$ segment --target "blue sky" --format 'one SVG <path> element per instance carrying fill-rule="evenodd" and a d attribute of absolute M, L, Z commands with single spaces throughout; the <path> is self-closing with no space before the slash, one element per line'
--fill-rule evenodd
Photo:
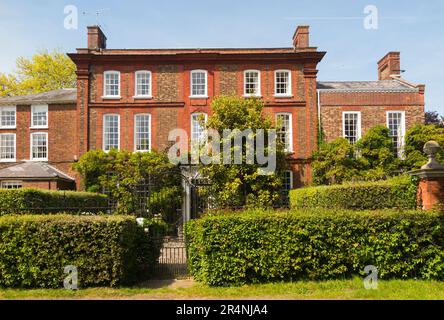
<path fill-rule="evenodd" d="M 100 17 L 100 22 L 108 38 L 108 48 L 164 48 L 187 47 L 276 47 L 291 46 L 292 35 L 297 25 L 306 24 L 311 25 L 311 44 L 328 53 L 319 66 L 319 80 L 373 80 L 377 78 L 376 62 L 389 51 L 401 51 L 401 68 L 407 71 L 402 76 L 409 81 L 426 84 L 426 108 L 444 113 L 444 87 L 442 74 L 444 70 L 444 0 L 419 1 L 415 0 L 394 1 L 362 0 L 320 0 L 314 1 L 282 0 L 267 1 L 257 0 L 165 0 L 161 1 L 117 0 L 98 1 L 54 0 L 0 0 L 0 72 L 10 72 L 14 70 L 16 56 L 31 56 L 36 50 L 57 48 L 66 52 L 72 52 L 77 48 L 86 46 L 86 25 L 96 24 L 95 10 L 104 9 Z M 63 25 L 65 17 L 63 10 L 66 5 L 76 5 L 79 13 L 79 25 L 77 30 L 66 30 Z M 374 5 L 378 8 L 379 26 L 377 30 L 367 30 L 363 27 L 364 9 L 367 5 Z"/>

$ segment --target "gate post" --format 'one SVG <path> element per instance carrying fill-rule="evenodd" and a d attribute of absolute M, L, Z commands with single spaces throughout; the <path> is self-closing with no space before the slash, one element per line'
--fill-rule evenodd
<path fill-rule="evenodd" d="M 435 141 L 428 141 L 424 146 L 423 150 L 427 155 L 429 159 L 427 163 L 421 167 L 422 168 L 408 173 L 414 176 L 418 176 L 420 180 L 418 187 L 417 196 L 418 206 L 424 210 L 431 210 L 444 205 L 444 165 L 440 164 L 436 159 L 436 155 L 441 149 L 440 145 Z"/>

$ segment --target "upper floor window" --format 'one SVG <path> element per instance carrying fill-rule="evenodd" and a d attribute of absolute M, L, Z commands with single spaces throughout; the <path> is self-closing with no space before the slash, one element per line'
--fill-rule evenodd
<path fill-rule="evenodd" d="M 103 151 L 109 151 L 114 148 L 119 150 L 120 144 L 120 118 L 118 114 L 105 114 L 103 117 Z"/>
<path fill-rule="evenodd" d="M 276 70 L 275 73 L 275 96 L 290 96 L 291 94 L 291 72 L 288 70 Z"/>
<path fill-rule="evenodd" d="M 198 147 L 198 146 L 202 145 L 205 141 L 205 128 L 204 124 L 206 123 L 207 119 L 207 114 L 203 113 L 195 113 L 191 115 L 191 140 L 192 148 Z"/>
<path fill-rule="evenodd" d="M 1 107 L 0 108 L 0 128 L 15 128 L 16 126 L 16 107 L 14 106 L 3 106 Z"/>
<path fill-rule="evenodd" d="M 44 132 L 38 132 L 36 133 L 31 133 L 31 160 L 47 161 L 48 159 L 48 133 Z"/>
<path fill-rule="evenodd" d="M 292 117 L 291 113 L 278 113 L 277 115 L 276 113 L 277 131 L 277 137 L 283 144 L 286 152 L 292 152 Z"/>
<path fill-rule="evenodd" d="M 148 98 L 152 96 L 151 89 L 151 72 L 149 71 L 137 71 L 135 74 L 135 96 L 138 97 L 148 97 Z"/>
<path fill-rule="evenodd" d="M 134 127 L 135 133 L 134 132 L 135 140 L 135 151 L 150 151 L 151 147 L 150 141 L 151 123 L 151 118 L 150 114 L 136 114 L 135 117 L 135 129 Z"/>
<path fill-rule="evenodd" d="M 260 72 L 257 70 L 246 70 L 244 73 L 244 95 L 247 96 L 260 96 Z"/>
<path fill-rule="evenodd" d="M 361 113 L 359 112 L 343 112 L 343 137 L 347 139 L 351 144 L 355 144 L 361 137 Z"/>
<path fill-rule="evenodd" d="M 13 133 L 3 133 L 5 134 L 0 134 L 0 161 L 5 162 L 11 162 L 15 161 L 16 157 L 16 135 Z"/>
<path fill-rule="evenodd" d="M 104 88 L 103 93 L 104 91 L 104 97 L 110 97 L 119 98 L 120 96 L 120 72 L 116 71 L 107 71 L 105 72 L 104 73 Z"/>
<path fill-rule="evenodd" d="M 402 111 L 388 111 L 387 114 L 387 126 L 389 130 L 389 134 L 392 140 L 392 150 L 397 156 L 402 157 L 402 151 L 404 143 L 405 125 L 405 113 Z"/>
<path fill-rule="evenodd" d="M 31 127 L 34 128 L 47 128 L 48 126 L 48 105 L 34 105 L 32 106 L 31 107 Z"/>
<path fill-rule="evenodd" d="M 194 70 L 192 71 L 191 72 L 191 97 L 207 97 L 207 82 L 208 74 L 206 70 Z"/>

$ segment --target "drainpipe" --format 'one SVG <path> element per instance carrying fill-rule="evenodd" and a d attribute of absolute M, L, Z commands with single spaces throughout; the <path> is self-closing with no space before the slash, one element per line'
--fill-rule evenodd
<path fill-rule="evenodd" d="M 317 89 L 317 100 L 318 118 L 318 149 L 319 147 L 320 138 L 321 132 L 321 103 L 320 99 L 321 89 Z"/>

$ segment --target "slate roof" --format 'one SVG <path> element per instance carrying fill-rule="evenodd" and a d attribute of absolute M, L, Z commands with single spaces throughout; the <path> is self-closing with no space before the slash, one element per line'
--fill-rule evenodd
<path fill-rule="evenodd" d="M 46 163 L 29 161 L 1 169 L 0 170 L 0 179 L 57 179 L 55 178 L 72 181 L 75 179 L 71 177 L 52 166 Z"/>
<path fill-rule="evenodd" d="M 25 95 L 6 97 L 0 97 L 0 105 L 8 105 L 31 104 L 75 104 L 77 99 L 77 88 L 67 88 L 63 89 L 54 90 L 36 94 Z"/>
<path fill-rule="evenodd" d="M 317 82 L 317 89 L 324 90 L 340 91 L 359 92 L 367 92 L 371 91 L 386 92 L 417 92 L 418 88 L 414 85 L 403 81 L 393 80 L 381 80 L 379 81 L 321 81 Z"/>

